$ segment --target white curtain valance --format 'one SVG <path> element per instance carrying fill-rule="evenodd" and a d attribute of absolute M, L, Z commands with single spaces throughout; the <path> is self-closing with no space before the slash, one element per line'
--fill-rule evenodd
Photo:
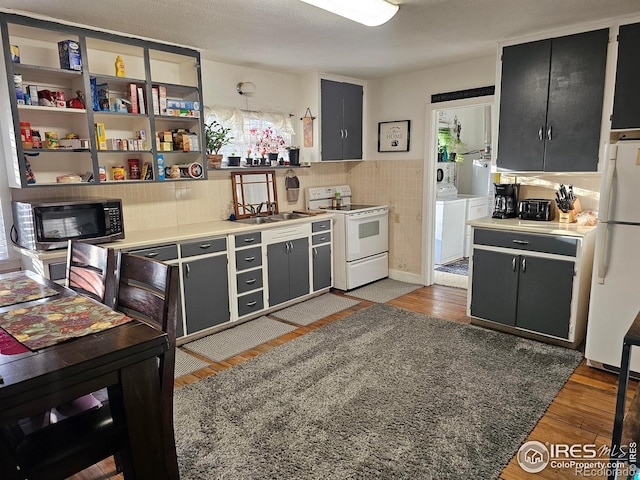
<path fill-rule="evenodd" d="M 247 120 L 255 119 L 271 123 L 278 131 L 291 135 L 295 134 L 291 120 L 291 116 L 286 113 L 252 111 L 236 109 L 223 106 L 215 106 L 211 107 L 205 107 L 204 111 L 205 115 L 205 123 L 212 119 L 216 119 L 240 134 L 244 134 L 244 127 Z"/>

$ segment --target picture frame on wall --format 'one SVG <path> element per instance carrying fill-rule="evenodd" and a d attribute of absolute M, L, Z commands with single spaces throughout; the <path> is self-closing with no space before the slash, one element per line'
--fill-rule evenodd
<path fill-rule="evenodd" d="M 378 122 L 378 152 L 404 152 L 409 151 L 410 145 L 410 120 L 404 120 L 400 121 Z"/>

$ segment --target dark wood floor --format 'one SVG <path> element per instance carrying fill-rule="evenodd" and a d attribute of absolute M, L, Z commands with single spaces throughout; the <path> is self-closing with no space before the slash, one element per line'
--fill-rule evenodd
<path fill-rule="evenodd" d="M 609 445 L 614 417 L 617 377 L 612 374 L 588 367 L 583 362 L 574 373 L 552 403 L 545 414 L 530 434 L 527 440 L 537 440 L 542 442 L 576 444 L 594 443 L 598 446 Z M 467 290 L 435 285 L 422 288 L 389 302 L 398 307 L 452 321 L 468 323 L 470 319 L 465 315 Z M 177 379 L 174 384 L 176 388 L 192 383 L 243 362 L 302 335 L 370 305 L 367 300 L 350 309 L 330 316 L 273 340 L 221 362 L 215 362 L 203 357 L 198 357 L 208 362 L 210 366 Z M 569 469 L 553 469 L 549 467 L 537 474 L 528 474 L 521 469 L 514 457 L 501 473 L 500 480 L 540 479 L 576 479 L 575 472 Z M 122 475 L 116 475 L 113 460 L 108 459 L 72 477 L 75 480 L 122 479 Z M 629 391 L 630 397 L 638 384 L 632 380 Z"/>

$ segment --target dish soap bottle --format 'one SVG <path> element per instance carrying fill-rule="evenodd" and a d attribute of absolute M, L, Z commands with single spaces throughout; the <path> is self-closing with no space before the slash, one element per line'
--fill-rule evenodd
<path fill-rule="evenodd" d="M 119 54 L 116 58 L 115 63 L 115 75 L 118 77 L 125 77 L 125 68 L 123 60 Z"/>

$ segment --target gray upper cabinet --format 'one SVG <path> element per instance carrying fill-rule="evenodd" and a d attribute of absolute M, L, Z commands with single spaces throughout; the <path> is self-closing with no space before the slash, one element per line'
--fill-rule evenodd
<path fill-rule="evenodd" d="M 8 135 L 14 132 L 18 140 L 22 131 L 39 132 L 41 146 L 27 139 L 6 146 L 8 182 L 12 188 L 31 188 L 71 182 L 75 185 L 93 185 L 106 182 L 133 183 L 160 181 L 160 168 L 182 165 L 179 177 L 165 180 L 192 180 L 206 177 L 204 166 L 201 77 L 199 53 L 194 50 L 11 14 L 0 14 L 0 26 L 6 73 L 0 79 L 0 129 Z M 63 45 L 74 50 L 70 64 L 63 65 L 59 53 Z M 116 58 L 122 58 L 124 65 L 124 76 L 116 75 Z M 19 49 L 19 61 L 12 59 L 12 46 Z M 158 154 L 164 155 L 163 163 L 158 161 Z"/>
<path fill-rule="evenodd" d="M 638 53 L 640 49 L 640 24 L 622 25 L 619 30 L 618 43 L 618 55 L 612 123 L 612 129 L 635 129 L 640 128 L 640 96 L 637 91 L 640 83 L 640 62 L 638 62 Z"/>
<path fill-rule="evenodd" d="M 335 160 L 362 159 L 363 123 L 363 87 L 358 85 L 321 79 L 321 136 L 322 160 Z"/>
<path fill-rule="evenodd" d="M 595 31 L 507 47 L 503 48 L 497 167 L 503 171 L 547 171 L 552 172 L 597 171 L 608 39 L 610 34 L 607 28 Z"/>

